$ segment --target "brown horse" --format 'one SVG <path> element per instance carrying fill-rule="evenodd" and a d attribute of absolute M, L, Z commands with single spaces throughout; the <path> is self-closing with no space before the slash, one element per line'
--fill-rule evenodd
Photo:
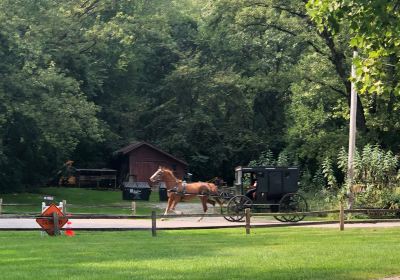
<path fill-rule="evenodd" d="M 166 209 L 164 215 L 167 215 L 170 210 L 176 213 L 175 208 L 178 202 L 185 200 L 185 201 L 190 200 L 196 197 L 199 197 L 202 204 L 204 213 L 206 213 L 208 209 L 207 204 L 208 203 L 214 206 L 216 201 L 221 207 L 222 203 L 217 197 L 210 197 L 211 195 L 218 196 L 218 190 L 216 185 L 211 183 L 201 182 L 187 183 L 187 184 L 183 181 L 176 178 L 171 170 L 164 167 L 160 167 L 150 178 L 150 182 L 157 182 L 161 181 L 165 182 L 166 187 L 168 194 L 168 201 Z M 197 221 L 201 221 L 203 217 L 202 217 Z"/>

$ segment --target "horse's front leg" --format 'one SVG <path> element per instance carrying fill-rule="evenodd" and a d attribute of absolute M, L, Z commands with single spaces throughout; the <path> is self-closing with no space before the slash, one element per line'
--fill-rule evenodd
<path fill-rule="evenodd" d="M 169 214 L 167 213 L 171 210 L 172 200 L 173 196 L 171 195 L 168 199 L 168 200 L 165 212 L 164 211 L 164 216 L 167 215 Z M 164 221 L 165 219 L 166 218 L 161 218 L 161 221 Z"/>
<path fill-rule="evenodd" d="M 181 197 L 177 195 L 176 195 L 172 203 L 171 209 L 175 214 L 182 215 L 183 213 L 184 212 L 180 211 L 175 210 L 175 208 L 177 204 L 181 199 Z"/>

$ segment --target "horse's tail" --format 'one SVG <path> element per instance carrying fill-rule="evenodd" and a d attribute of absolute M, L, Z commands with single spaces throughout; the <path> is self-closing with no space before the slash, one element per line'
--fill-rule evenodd
<path fill-rule="evenodd" d="M 207 183 L 207 186 L 211 194 L 218 194 L 218 188 L 215 184 L 211 183 Z"/>
<path fill-rule="evenodd" d="M 213 195 L 218 194 L 218 189 L 215 185 L 211 183 L 207 183 L 201 182 L 201 184 L 198 190 L 198 193 L 204 195 Z"/>

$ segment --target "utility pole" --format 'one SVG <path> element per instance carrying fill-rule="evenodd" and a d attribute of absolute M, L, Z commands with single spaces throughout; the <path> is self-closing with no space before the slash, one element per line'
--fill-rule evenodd
<path fill-rule="evenodd" d="M 354 198 L 354 194 L 352 188 L 354 177 L 354 156 L 356 147 L 355 142 L 356 144 L 356 127 L 357 105 L 357 94 L 355 82 L 356 74 L 356 68 L 353 61 L 351 68 L 351 76 L 352 80 L 351 83 L 351 93 L 350 116 L 349 140 L 348 155 L 348 172 L 347 176 L 348 192 L 348 208 L 351 209 L 353 204 Z M 353 52 L 353 60 L 357 58 L 358 53 L 355 49 Z"/>

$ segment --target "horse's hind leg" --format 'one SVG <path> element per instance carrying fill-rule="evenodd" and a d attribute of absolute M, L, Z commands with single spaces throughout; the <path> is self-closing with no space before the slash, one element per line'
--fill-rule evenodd
<path fill-rule="evenodd" d="M 202 203 L 204 214 L 206 214 L 208 208 L 207 205 L 208 197 L 206 196 L 201 197 L 200 199 Z M 204 217 L 204 215 L 203 215 L 197 220 L 198 222 L 202 221 L 202 220 Z"/>
<path fill-rule="evenodd" d="M 215 208 L 216 201 L 215 203 L 215 201 L 208 198 L 206 202 L 207 203 L 211 204 L 213 207 L 213 214 L 215 214 L 216 213 Z"/>
<path fill-rule="evenodd" d="M 221 214 L 222 214 L 222 210 L 223 204 L 221 200 L 217 197 L 213 197 L 213 204 L 212 204 L 214 207 L 214 213 L 216 213 L 215 210 L 215 203 L 217 203 L 220 207 Z"/>

